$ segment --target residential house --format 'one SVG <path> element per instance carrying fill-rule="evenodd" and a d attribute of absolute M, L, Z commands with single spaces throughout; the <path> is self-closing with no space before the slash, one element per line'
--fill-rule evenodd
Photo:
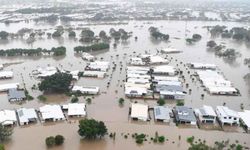
<path fill-rule="evenodd" d="M 28 108 L 30 109 L 26 108 L 19 108 L 21 109 L 17 109 L 17 114 L 19 119 L 19 123 L 22 127 L 22 125 L 26 125 L 30 123 L 31 122 L 37 122 L 38 118 L 37 114 L 34 108 Z"/>
<path fill-rule="evenodd" d="M 214 110 L 211 106 L 203 105 L 203 107 L 196 109 L 194 109 L 195 114 L 201 123 L 214 123 L 216 122 L 216 118 L 217 116 Z"/>
<path fill-rule="evenodd" d="M 155 106 L 154 109 L 154 117 L 156 121 L 166 122 L 166 123 L 170 122 L 170 117 L 171 109 L 169 107 L 163 106 Z"/>
<path fill-rule="evenodd" d="M 216 109 L 216 113 L 218 117 L 218 119 L 222 125 L 228 124 L 232 126 L 233 125 L 239 125 L 239 121 L 240 117 L 238 113 L 236 111 L 232 110 L 225 106 L 217 106 Z"/>
<path fill-rule="evenodd" d="M 148 105 L 141 104 L 137 103 L 133 103 L 131 107 L 131 118 L 134 120 L 148 121 L 149 120 Z"/>
<path fill-rule="evenodd" d="M 193 109 L 185 106 L 176 106 L 175 108 L 174 106 L 173 113 L 174 113 L 176 122 L 181 124 L 185 124 L 196 125 L 196 118 L 193 112 Z"/>
<path fill-rule="evenodd" d="M 26 99 L 26 96 L 24 90 L 20 90 L 13 88 L 14 89 L 9 89 L 8 92 L 8 100 L 11 102 L 17 101 L 21 101 Z"/>

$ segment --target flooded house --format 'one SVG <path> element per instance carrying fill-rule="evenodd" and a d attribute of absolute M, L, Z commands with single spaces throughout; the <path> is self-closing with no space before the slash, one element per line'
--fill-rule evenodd
<path fill-rule="evenodd" d="M 11 89 L 9 89 L 8 92 L 8 100 L 11 102 L 17 101 L 21 101 L 26 99 L 26 96 L 24 90 L 20 90 L 15 88 Z"/>
<path fill-rule="evenodd" d="M 146 65 L 146 61 L 145 63 L 142 58 L 137 57 L 133 57 L 130 59 L 130 63 L 129 64 L 137 66 L 142 66 Z"/>
<path fill-rule="evenodd" d="M 36 111 L 34 108 L 19 108 L 21 109 L 17 109 L 17 114 L 20 126 L 21 125 L 22 127 L 22 125 L 26 125 L 32 122 L 37 122 L 38 118 Z"/>
<path fill-rule="evenodd" d="M 131 78 L 144 79 L 151 79 L 151 76 L 149 75 L 144 75 L 132 73 L 128 73 L 130 74 L 127 74 L 127 78 Z"/>
<path fill-rule="evenodd" d="M 204 105 L 200 108 L 194 109 L 195 114 L 200 122 L 203 123 L 214 123 L 216 122 L 216 118 L 217 116 L 214 110 L 211 106 Z"/>
<path fill-rule="evenodd" d="M 95 57 L 94 56 L 89 54 L 90 53 L 83 52 L 82 54 L 82 58 L 85 60 L 90 61 L 94 61 Z"/>
<path fill-rule="evenodd" d="M 17 120 L 16 113 L 14 110 L 1 110 L 0 113 L 0 124 L 2 124 L 4 126 L 13 126 L 17 124 Z"/>
<path fill-rule="evenodd" d="M 127 71 L 144 71 L 149 72 L 150 70 L 150 68 L 146 67 L 142 67 L 132 66 L 128 66 L 127 69 Z"/>
<path fill-rule="evenodd" d="M 63 105 L 63 109 L 67 109 L 68 111 L 68 116 L 71 117 L 75 117 L 73 116 L 78 117 L 85 117 L 86 115 L 86 105 L 83 103 L 70 103 L 66 105 Z"/>
<path fill-rule="evenodd" d="M 156 55 L 143 55 L 141 56 L 142 60 L 144 60 L 145 63 L 149 65 L 153 65 L 168 64 L 169 63 L 168 59 L 164 58 L 160 57 L 162 56 Z"/>
<path fill-rule="evenodd" d="M 217 66 L 214 64 L 199 63 L 188 63 L 188 66 L 192 69 L 206 69 L 204 70 L 208 69 L 212 70 L 216 70 Z"/>
<path fill-rule="evenodd" d="M 153 82 L 156 83 L 160 82 L 161 81 L 179 81 L 178 77 L 174 76 L 175 77 L 163 76 L 153 76 L 152 79 Z"/>
<path fill-rule="evenodd" d="M 106 72 L 100 71 L 87 71 L 86 69 L 83 73 L 83 77 L 87 77 L 100 78 L 104 78 L 106 76 Z"/>
<path fill-rule="evenodd" d="M 149 119 L 148 105 L 136 103 L 132 103 L 131 109 L 131 113 L 130 115 L 133 120 L 135 120 L 148 121 Z"/>
<path fill-rule="evenodd" d="M 94 61 L 96 62 L 92 62 L 88 63 L 85 69 L 86 70 L 103 71 L 108 71 L 110 63 L 109 65 L 109 62 L 101 61 Z"/>
<path fill-rule="evenodd" d="M 1 84 L 0 87 L 0 92 L 5 92 L 11 89 L 18 89 L 19 85 L 19 83 L 10 83 L 8 84 Z"/>
<path fill-rule="evenodd" d="M 43 68 L 39 67 L 38 69 L 32 71 L 33 76 L 34 75 L 37 75 L 38 78 L 43 78 L 53 75 L 58 72 L 57 68 L 55 67 L 49 66 L 51 67 L 47 67 Z"/>
<path fill-rule="evenodd" d="M 233 87 L 231 82 L 225 79 L 224 76 L 215 71 L 210 70 L 207 70 L 203 71 L 197 71 L 196 73 L 198 76 L 202 84 L 210 94 L 219 95 L 237 95 L 238 93 L 237 89 Z"/>
<path fill-rule="evenodd" d="M 239 125 L 239 121 L 240 117 L 238 113 L 239 112 L 237 112 L 233 110 L 228 108 L 229 107 L 223 106 L 217 106 L 215 111 L 217 115 L 219 121 L 222 125 L 223 127 L 226 124 L 228 124 L 232 126 L 233 125 Z"/>
<path fill-rule="evenodd" d="M 152 95 L 152 91 L 151 91 L 144 87 L 125 87 L 125 95 L 128 97 L 142 97 L 150 95 Z"/>
<path fill-rule="evenodd" d="M 79 91 L 83 94 L 87 94 L 96 95 L 100 92 L 100 88 L 95 86 L 73 86 L 72 91 L 73 92 L 78 92 Z"/>
<path fill-rule="evenodd" d="M 138 84 L 149 84 L 150 83 L 149 79 L 144 79 L 132 78 L 128 78 L 127 81 L 127 83 Z"/>
<path fill-rule="evenodd" d="M 156 66 L 152 68 L 152 72 L 153 74 L 164 75 L 171 76 L 175 76 L 177 73 L 176 69 L 172 66 L 164 65 L 160 65 L 162 66 Z"/>
<path fill-rule="evenodd" d="M 242 112 L 238 112 L 239 116 L 240 116 L 240 120 L 241 122 L 248 132 L 250 131 L 250 110 L 245 110 Z"/>
<path fill-rule="evenodd" d="M 196 125 L 196 123 L 197 121 L 192 108 L 191 108 L 184 106 L 177 106 L 175 107 L 174 107 L 173 111 L 175 118 L 176 123 L 179 124 L 183 124 Z"/>
<path fill-rule="evenodd" d="M 154 106 L 154 119 L 157 121 L 168 123 L 170 122 L 170 113 L 172 112 L 170 108 L 166 106 Z"/>
<path fill-rule="evenodd" d="M 180 53 L 183 51 L 173 48 L 165 48 L 160 50 L 162 51 L 160 52 L 168 54 L 173 53 Z"/>
<path fill-rule="evenodd" d="M 74 70 L 76 71 L 70 71 L 69 74 L 71 74 L 73 79 L 78 80 L 79 80 L 79 76 L 78 76 L 80 71 L 78 70 Z"/>
<path fill-rule="evenodd" d="M 51 121 L 55 122 L 56 121 L 65 120 L 65 117 L 62 110 L 60 105 L 45 105 L 39 108 L 39 112 L 41 116 L 40 118 L 42 122 Z"/>
<path fill-rule="evenodd" d="M 165 99 L 177 100 L 181 100 L 185 99 L 186 94 L 180 91 L 173 91 L 167 90 L 163 90 L 158 94 L 160 94 L 160 98 Z"/>
<path fill-rule="evenodd" d="M 12 71 L 1 71 L 0 74 L 0 79 L 9 79 L 14 77 L 12 76 L 14 76 Z"/>

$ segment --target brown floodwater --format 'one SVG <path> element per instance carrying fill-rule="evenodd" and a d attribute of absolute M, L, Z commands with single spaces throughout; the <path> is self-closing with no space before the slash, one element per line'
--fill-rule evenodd
<path fill-rule="evenodd" d="M 128 115 L 130 103 L 136 101 L 149 104 L 151 106 L 156 105 L 156 100 L 130 99 L 126 99 L 124 107 L 118 106 L 118 99 L 124 96 L 124 90 L 123 81 L 126 75 L 125 71 L 126 65 L 130 57 L 147 51 L 151 53 L 156 53 L 158 49 L 164 48 L 170 46 L 182 50 L 183 53 L 167 55 L 168 59 L 173 58 L 170 64 L 184 71 L 185 83 L 189 83 L 189 88 L 184 88 L 187 92 L 191 88 L 192 92 L 185 97 L 185 105 L 195 108 L 200 107 L 204 104 L 214 106 L 225 104 L 230 108 L 240 111 L 241 102 L 246 109 L 250 109 L 250 97 L 249 86 L 244 81 L 243 76 L 249 72 L 249 68 L 244 65 L 244 58 L 250 57 L 250 49 L 247 44 L 236 42 L 232 40 L 218 38 L 214 40 L 218 43 L 224 43 L 229 48 L 234 48 L 243 55 L 234 61 L 229 61 L 225 59 L 217 57 L 213 53 L 206 50 L 206 42 L 211 39 L 208 31 L 203 26 L 220 24 L 231 27 L 240 26 L 249 26 L 249 24 L 243 24 L 228 22 L 206 22 L 162 21 L 153 21 L 151 25 L 141 21 L 132 21 L 127 25 L 101 25 L 89 26 L 97 35 L 102 30 L 108 32 L 111 27 L 116 29 L 123 28 L 127 31 L 132 31 L 134 36 L 139 37 L 136 42 L 133 37 L 126 42 L 120 42 L 115 50 L 111 45 L 110 50 L 93 53 L 98 59 L 111 62 L 111 69 L 114 63 L 117 64 L 116 70 L 109 69 L 108 75 L 105 79 L 83 78 L 76 82 L 77 85 L 86 85 L 99 86 L 101 89 L 101 94 L 93 97 L 92 103 L 87 106 L 87 110 L 88 118 L 92 118 L 103 121 L 107 124 L 109 131 L 118 133 L 114 141 L 107 137 L 103 140 L 91 142 L 81 140 L 77 133 L 78 123 L 61 122 L 43 125 L 40 123 L 30 125 L 26 127 L 15 127 L 11 141 L 6 143 L 7 149 L 16 150 L 14 149 L 38 150 L 46 149 L 44 141 L 47 136 L 61 134 L 65 136 L 66 140 L 64 145 L 54 149 L 106 149 L 104 150 L 116 149 L 187 149 L 186 137 L 194 135 L 194 136 L 205 140 L 210 144 L 217 140 L 225 140 L 229 139 L 233 142 L 238 139 L 243 145 L 250 146 L 250 135 L 245 133 L 242 129 L 237 127 L 221 129 L 217 128 L 213 130 L 203 127 L 202 129 L 186 127 L 177 127 L 173 124 L 168 125 L 155 123 L 152 121 L 145 123 L 131 122 Z M 54 66 L 68 70 L 78 70 L 83 71 L 86 64 L 78 55 L 74 54 L 73 48 L 82 44 L 75 40 L 69 39 L 66 34 L 62 39 L 48 39 L 45 37 L 37 40 L 32 44 L 26 44 L 24 40 L 12 40 L 0 42 L 0 49 L 17 48 L 38 48 L 36 47 L 49 48 L 59 46 L 65 46 L 67 49 L 67 56 L 58 58 L 50 57 L 16 57 L 0 58 L 0 63 L 4 63 L 23 62 L 7 66 L 4 70 L 14 70 L 14 79 L 0 80 L 0 84 L 19 82 L 23 85 L 22 78 L 31 95 L 36 98 L 31 101 L 27 101 L 21 104 L 8 102 L 6 93 L 0 93 L 0 109 L 11 109 L 23 107 L 29 107 L 38 108 L 46 103 L 53 104 L 64 104 L 70 102 L 69 97 L 62 95 L 47 95 L 48 100 L 44 102 L 39 101 L 36 97 L 42 93 L 37 90 L 31 90 L 31 87 L 40 81 L 31 75 L 32 71 L 38 67 Z M 224 74 L 227 79 L 232 82 L 234 86 L 240 90 L 241 96 L 214 96 L 208 94 L 197 80 L 192 80 L 187 72 L 190 70 L 191 74 L 194 72 L 183 65 L 189 62 L 203 62 L 216 64 Z M 152 137 L 156 131 L 170 139 L 164 144 L 155 144 L 147 142 L 141 146 L 136 145 L 132 138 L 124 139 L 121 133 L 145 133 Z M 11 32 L 15 32 L 24 27 L 47 30 L 52 31 L 53 26 L 46 24 L 36 24 L 32 22 L 27 24 L 23 23 L 11 24 L 7 26 L 0 24 L 0 29 Z M 151 26 L 156 26 L 163 32 L 170 34 L 170 42 L 158 42 L 153 40 L 149 37 L 148 28 Z M 193 33 L 198 33 L 202 35 L 202 40 L 193 45 L 186 45 L 185 38 L 192 36 Z M 80 97 L 80 102 L 85 102 L 85 98 L 93 96 Z M 167 105 L 172 106 L 176 103 L 168 100 Z M 80 22 L 72 22 L 71 25 L 77 27 Z M 203 100 L 200 94 L 205 94 Z M 108 82 L 112 83 L 108 88 Z M 178 140 L 179 134 L 182 138 Z M 186 32 L 186 28 L 191 32 Z M 80 34 L 80 30 L 76 32 Z"/>

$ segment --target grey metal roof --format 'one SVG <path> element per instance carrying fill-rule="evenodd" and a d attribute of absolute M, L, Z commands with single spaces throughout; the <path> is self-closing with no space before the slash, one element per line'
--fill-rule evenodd
<path fill-rule="evenodd" d="M 14 99 L 22 99 L 26 98 L 25 93 L 23 90 L 11 89 L 8 91 L 8 98 L 9 100 Z"/>
<path fill-rule="evenodd" d="M 179 121 L 192 122 L 196 122 L 196 120 L 195 116 L 193 112 L 193 109 L 185 106 L 176 106 L 174 110 L 176 120 L 179 122 Z"/>
<path fill-rule="evenodd" d="M 156 85 L 156 91 L 159 91 L 157 92 L 162 91 L 183 91 L 183 87 L 182 86 L 170 85 Z"/>
<path fill-rule="evenodd" d="M 155 106 L 154 109 L 154 113 L 155 119 L 163 120 L 167 120 L 170 119 L 170 114 L 171 110 L 167 107 L 161 106 Z"/>

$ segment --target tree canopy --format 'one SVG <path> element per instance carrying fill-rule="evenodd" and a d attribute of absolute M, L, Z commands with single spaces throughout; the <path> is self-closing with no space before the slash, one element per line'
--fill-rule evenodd
<path fill-rule="evenodd" d="M 9 33 L 5 31 L 0 31 L 0 39 L 7 39 L 9 35 Z"/>
<path fill-rule="evenodd" d="M 38 87 L 39 87 L 39 90 L 47 92 L 56 92 L 58 93 L 65 92 L 69 91 L 69 87 L 71 83 L 72 79 L 72 75 L 65 73 L 63 73 L 59 72 L 51 76 L 47 77 L 40 83 Z"/>
<path fill-rule="evenodd" d="M 5 128 L 1 123 L 0 126 L 0 142 L 2 142 L 6 140 L 11 136 L 13 132 L 12 133 L 12 129 L 8 128 Z"/>
<path fill-rule="evenodd" d="M 83 138 L 90 139 L 94 139 L 99 137 L 100 138 L 104 136 L 106 133 L 107 135 L 107 129 L 104 123 L 105 122 L 99 121 L 97 121 L 93 119 L 83 119 L 85 120 L 80 120 L 79 123 L 79 129 L 78 131 L 79 135 L 83 137 Z"/>

